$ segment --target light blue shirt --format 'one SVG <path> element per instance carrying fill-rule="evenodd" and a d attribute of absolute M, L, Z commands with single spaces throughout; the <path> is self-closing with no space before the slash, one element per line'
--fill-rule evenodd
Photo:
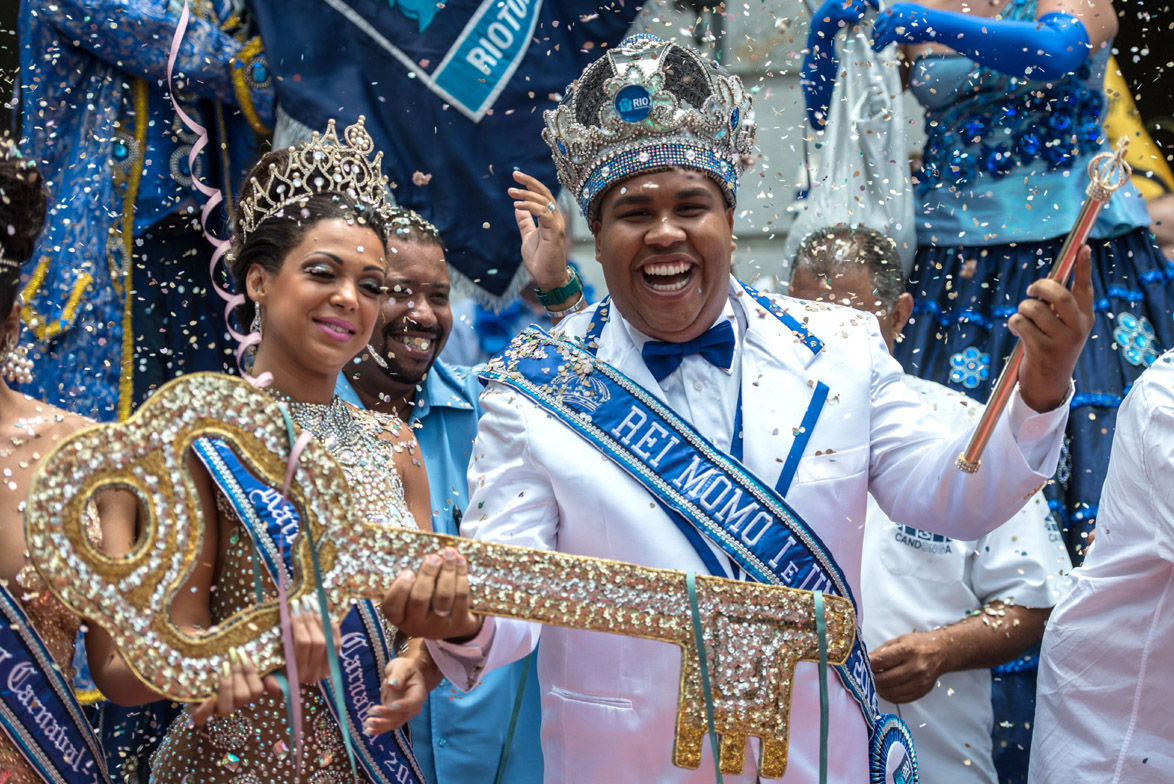
<path fill-rule="evenodd" d="M 493 784 L 522 674 L 529 669 L 503 781 L 512 784 L 542 784 L 543 772 L 540 737 L 541 707 L 534 655 L 488 674 L 478 688 L 463 694 L 445 679 L 431 694 L 421 713 L 410 724 L 414 751 L 429 784 Z M 481 411 L 478 401 L 481 388 L 474 368 L 450 366 L 438 360 L 417 392 L 411 420 L 428 473 L 434 532 L 459 536 L 459 522 L 469 503 L 467 469 Z M 336 395 L 358 406 L 364 405 L 342 374 L 336 384 Z"/>

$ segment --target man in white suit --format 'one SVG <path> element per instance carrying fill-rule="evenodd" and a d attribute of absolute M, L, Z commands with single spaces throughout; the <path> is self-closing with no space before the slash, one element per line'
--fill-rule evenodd
<path fill-rule="evenodd" d="M 557 349 L 593 361 L 592 390 L 575 392 L 580 417 L 602 414 L 621 391 L 600 381 L 612 367 L 647 391 L 647 416 L 668 411 L 774 489 L 823 547 L 817 555 L 857 595 L 868 491 L 897 522 L 963 539 L 974 539 L 1011 514 L 1055 472 L 1071 388 L 1071 372 L 1092 322 L 1092 292 L 1086 257 L 1078 264 L 1076 295 L 1045 281 L 1034 284 L 1011 324 L 1027 344 L 1018 390 L 992 437 L 980 472 L 969 476 L 953 466 L 969 434 L 951 435 L 901 382 L 901 367 L 888 356 L 875 317 L 854 310 L 759 295 L 731 277 L 732 226 L 738 176 L 754 151 L 750 101 L 739 80 L 691 51 L 646 35 L 629 39 L 588 68 L 548 120 L 544 137 L 552 149 L 563 186 L 576 196 L 591 226 L 611 298 L 560 323 L 563 337 L 583 340 Z M 761 566 L 792 587 L 828 586 L 827 575 L 803 574 L 785 548 L 756 562 L 732 555 L 690 523 L 553 409 L 520 392 L 519 376 L 560 362 L 525 363 L 554 350 L 555 341 L 533 333 L 522 335 L 491 368 L 470 472 L 471 502 L 461 527 L 464 536 L 671 569 L 743 577 Z M 547 782 L 706 782 L 715 778 L 707 746 L 699 770 L 678 769 L 671 764 L 680 664 L 679 648 L 653 641 L 477 616 L 468 611 L 461 558 L 450 552 L 398 577 L 384 606 L 392 623 L 444 641 L 429 643 L 437 663 L 454 684 L 472 688 L 484 672 L 525 655 L 542 639 L 538 664 L 543 696 L 543 745 Z M 828 700 L 832 754 L 825 754 L 829 782 L 867 782 L 870 764 L 871 721 L 844 678 L 830 677 Z M 816 782 L 820 772 L 818 665 L 801 662 L 795 671 L 787 782 Z M 636 412 L 611 429 L 613 445 L 655 467 L 680 458 L 677 434 L 651 431 Z M 581 300 L 561 267 L 534 274 L 549 309 L 573 312 Z M 738 506 L 708 495 L 718 484 L 688 484 L 691 498 L 716 505 L 710 523 L 727 524 Z M 514 192 L 518 208 L 543 222 L 556 210 L 533 189 Z M 725 776 L 728 782 L 757 782 L 757 745 L 752 740 L 743 774 Z M 775 530 L 751 532 L 743 516 L 730 531 L 751 543 L 770 542 Z"/>

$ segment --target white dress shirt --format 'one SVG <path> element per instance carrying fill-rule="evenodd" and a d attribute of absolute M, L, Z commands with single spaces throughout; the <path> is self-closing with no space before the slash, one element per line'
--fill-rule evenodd
<path fill-rule="evenodd" d="M 955 623 L 993 601 L 1039 608 L 1052 607 L 1067 588 L 1071 561 L 1042 493 L 1038 493 L 1007 522 L 978 540 L 964 541 L 893 523 L 870 496 L 867 512 L 862 577 L 862 628 L 865 642 L 871 651 L 895 637 L 914 632 L 926 632 Z M 880 700 L 881 711 L 900 715 L 913 734 L 921 781 L 954 784 L 997 784 L 992 745 L 993 716 L 990 669 L 980 668 L 943 674 L 929 693 L 913 702 L 899 706 Z M 950 429 L 960 431 L 976 425 L 984 407 L 965 395 L 937 383 L 906 374 L 904 380 Z"/>
<path fill-rule="evenodd" d="M 1110 461 L 1100 503 L 1095 541 L 1082 566 L 1073 571 L 1073 585 L 1054 610 L 1045 635 L 1038 678 L 1036 722 L 1030 760 L 1031 784 L 1067 784 L 1072 781 L 1131 784 L 1168 784 L 1174 780 L 1174 352 L 1166 352 L 1137 380 L 1118 411 Z"/>

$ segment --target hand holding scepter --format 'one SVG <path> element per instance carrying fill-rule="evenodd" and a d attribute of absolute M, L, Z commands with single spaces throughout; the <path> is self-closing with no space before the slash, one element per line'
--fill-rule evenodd
<path fill-rule="evenodd" d="M 1100 153 L 1089 162 L 1088 171 L 1090 182 L 1086 192 L 1087 196 L 1073 228 L 1067 237 L 1049 274 L 1044 280 L 1066 287 L 1080 252 L 1101 210 L 1109 201 L 1113 193 L 1129 179 L 1132 170 L 1124 160 L 1128 140 L 1122 139 L 1114 153 Z M 1021 337 L 997 380 L 985 410 L 967 447 L 955 463 L 965 473 L 976 473 L 981 463 L 981 456 L 992 434 L 999 417 L 1006 406 L 1017 381 L 1021 381 L 1021 370 L 1025 354 L 1025 333 L 1017 332 Z M 1031 322 L 1022 326 L 1034 331 L 1037 345 L 1045 342 L 1049 332 L 1025 311 L 1047 309 L 1046 303 L 1028 300 L 1021 304 L 1018 316 Z M 1028 295 L 1048 299 L 1035 290 L 1041 281 L 1028 288 Z M 1064 320 L 1057 315 L 1052 315 L 1052 321 Z M 1087 337 L 1088 328 L 1083 333 Z"/>

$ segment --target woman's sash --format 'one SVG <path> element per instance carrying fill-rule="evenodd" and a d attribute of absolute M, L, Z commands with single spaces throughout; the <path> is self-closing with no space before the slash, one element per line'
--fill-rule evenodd
<path fill-rule="evenodd" d="M 696 530 L 730 557 L 749 578 L 760 582 L 837 595 L 857 604 L 841 569 L 818 536 L 772 487 L 723 450 L 719 449 L 643 387 L 606 362 L 598 359 L 585 343 L 555 338 L 536 327 L 529 327 L 481 375 L 517 391 L 560 420 L 644 486 L 678 527 Z M 859 633 L 846 663 L 834 668 L 841 681 L 859 705 L 871 735 L 879 716 L 874 682 L 866 650 Z M 695 549 L 708 546 L 689 537 Z"/>
<path fill-rule="evenodd" d="M 18 602 L 5 588 L 0 587 L 0 725 L 11 742 L 38 775 L 48 784 L 111 784 L 100 744 L 72 691 Z"/>
<path fill-rule="evenodd" d="M 335 721 L 345 722 L 364 771 L 377 784 L 424 784 L 425 780 L 413 753 L 406 728 L 372 737 L 362 732 L 364 718 L 369 709 L 381 703 L 380 688 L 385 665 L 394 655 L 379 609 L 369 599 L 358 602 L 340 625 L 341 641 L 339 656 L 346 716 L 338 716 L 333 688 L 327 679 L 320 684 Z M 250 535 L 265 568 L 275 582 L 282 575 L 292 582 L 291 550 L 300 526 L 296 507 L 281 498 L 281 493 L 253 476 L 230 448 L 218 440 L 205 438 L 195 441 L 194 450 Z"/>

